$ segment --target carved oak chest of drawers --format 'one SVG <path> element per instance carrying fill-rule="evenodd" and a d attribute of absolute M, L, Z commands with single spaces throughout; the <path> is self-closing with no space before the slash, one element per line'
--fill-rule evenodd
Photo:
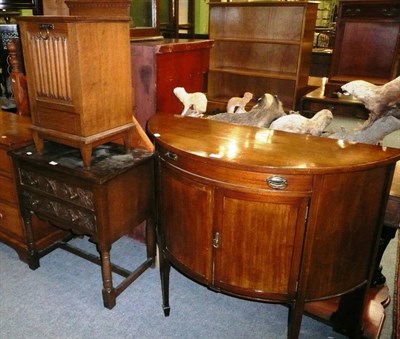
<path fill-rule="evenodd" d="M 33 145 L 11 152 L 14 163 L 14 167 L 21 212 L 24 221 L 29 247 L 29 266 L 33 269 L 39 268 L 39 260 L 45 253 L 40 252 L 32 241 L 34 234 L 31 224 L 31 215 L 34 214 L 60 228 L 69 231 L 73 234 L 86 235 L 95 243 L 100 254 L 103 278 L 103 300 L 106 307 L 111 308 L 115 305 L 117 296 L 138 276 L 154 263 L 155 251 L 155 240 L 153 222 L 153 157 L 151 152 L 140 149 L 134 149 L 127 153 L 123 145 L 111 144 L 102 145 L 93 149 L 91 160 L 92 165 L 90 169 L 85 168 L 78 149 L 51 142 L 45 142 L 43 154 L 36 153 Z M 134 272 L 124 272 L 126 279 L 114 289 L 111 274 L 113 267 L 110 258 L 111 245 L 121 237 L 129 233 L 142 221 L 146 221 L 148 259 Z M 68 243 L 63 243 L 62 247 L 68 250 Z"/>

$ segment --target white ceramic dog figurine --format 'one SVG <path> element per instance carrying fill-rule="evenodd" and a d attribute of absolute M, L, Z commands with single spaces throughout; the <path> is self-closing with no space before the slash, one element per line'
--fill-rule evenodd
<path fill-rule="evenodd" d="M 245 107 L 253 97 L 253 94 L 249 92 L 245 92 L 242 98 L 238 97 L 233 97 L 228 101 L 227 106 L 227 113 L 246 113 Z"/>
<path fill-rule="evenodd" d="M 207 98 L 205 94 L 200 92 L 191 93 L 187 93 L 183 87 L 176 87 L 173 91 L 177 98 L 183 103 L 184 107 L 181 115 L 185 116 L 186 115 L 193 115 L 193 113 L 196 115 L 202 115 L 206 112 L 207 104 Z"/>

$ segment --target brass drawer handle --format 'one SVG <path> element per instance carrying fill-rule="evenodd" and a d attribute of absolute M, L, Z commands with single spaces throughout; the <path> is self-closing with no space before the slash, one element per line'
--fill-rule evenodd
<path fill-rule="evenodd" d="M 165 153 L 165 156 L 170 159 L 174 161 L 176 161 L 178 158 L 177 154 L 168 151 L 168 152 Z"/>
<path fill-rule="evenodd" d="M 0 220 L 3 220 L 4 217 L 2 213 L 0 211 Z"/>
<path fill-rule="evenodd" d="M 286 178 L 279 176 L 278 176 L 274 175 L 276 176 L 271 176 L 267 178 L 267 182 L 268 186 L 274 189 L 284 189 L 287 187 L 288 183 Z"/>

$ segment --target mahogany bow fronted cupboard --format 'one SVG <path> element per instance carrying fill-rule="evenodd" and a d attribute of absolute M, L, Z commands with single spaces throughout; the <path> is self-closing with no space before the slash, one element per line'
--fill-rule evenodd
<path fill-rule="evenodd" d="M 157 114 L 149 120 L 148 129 L 154 140 L 157 152 L 158 222 L 164 313 L 169 315 L 169 272 L 171 264 L 184 274 L 214 290 L 253 300 L 282 303 L 289 305 L 288 338 L 298 338 L 305 305 L 309 302 L 338 296 L 342 296 L 338 310 L 331 319 L 335 329 L 349 335 L 359 334 L 362 329 L 362 312 L 376 254 L 388 195 L 396 162 L 400 157 L 400 150 L 337 140 L 227 124 L 203 119 Z"/>

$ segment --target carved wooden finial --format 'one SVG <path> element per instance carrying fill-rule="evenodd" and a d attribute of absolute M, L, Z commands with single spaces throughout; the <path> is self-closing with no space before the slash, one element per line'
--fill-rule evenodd
<path fill-rule="evenodd" d="M 7 47 L 9 54 L 9 62 L 11 66 L 12 70 L 12 71 L 17 72 L 17 73 L 22 72 L 22 67 L 21 69 L 17 54 L 17 48 L 14 38 L 7 43 Z"/>
<path fill-rule="evenodd" d="M 10 77 L 11 87 L 17 109 L 17 115 L 25 115 L 29 116 L 30 114 L 28 98 L 27 89 L 27 83 L 25 75 L 23 72 L 23 68 L 18 54 L 19 53 L 17 44 L 19 39 L 12 39 L 7 43 L 7 47 L 9 54 L 9 62 L 11 66 L 11 70 Z"/>

